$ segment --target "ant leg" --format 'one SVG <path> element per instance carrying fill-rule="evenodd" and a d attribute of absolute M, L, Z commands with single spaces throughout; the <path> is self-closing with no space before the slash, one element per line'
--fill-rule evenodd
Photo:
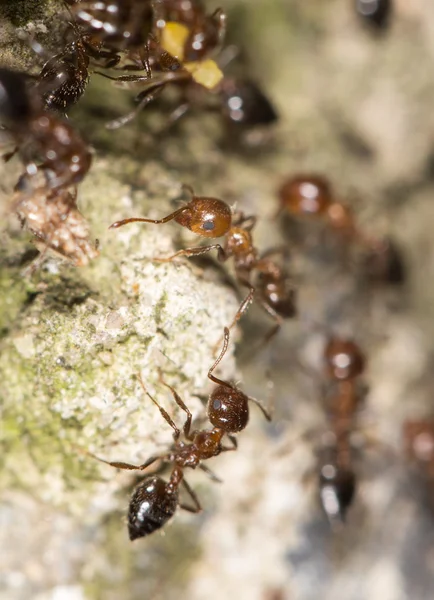
<path fill-rule="evenodd" d="M 128 463 L 121 462 L 115 461 L 108 461 L 101 458 L 91 453 L 87 452 L 85 453 L 98 461 L 109 465 L 116 468 L 124 470 L 144 470 L 150 466 L 157 461 L 166 458 L 163 456 L 155 456 L 151 457 L 144 463 L 140 465 L 135 465 Z"/>
<path fill-rule="evenodd" d="M 222 380 L 216 377 L 212 374 L 215 369 L 221 361 L 226 353 L 228 347 L 230 335 L 230 330 L 226 326 L 224 329 L 223 346 L 219 356 L 217 358 L 214 363 L 211 367 L 208 372 L 208 378 L 216 384 L 225 386 L 231 389 L 235 389 L 230 383 Z"/>
<path fill-rule="evenodd" d="M 267 421 L 271 421 L 272 419 L 271 415 L 263 405 L 258 400 L 254 398 L 249 396 L 248 399 L 252 402 L 260 409 L 264 416 Z"/>
<path fill-rule="evenodd" d="M 145 106 L 155 99 L 155 98 L 162 90 L 162 86 L 152 91 L 145 91 L 139 94 L 136 99 L 138 103 L 135 109 L 129 113 L 119 118 L 109 122 L 106 124 L 106 128 L 110 130 L 118 129 L 119 128 L 133 120 Z"/>
<path fill-rule="evenodd" d="M 214 474 L 212 470 L 209 469 L 209 468 L 202 464 L 200 464 L 199 467 L 202 470 L 209 476 L 211 480 L 217 483 L 221 483 L 222 481 L 219 477 Z"/>
<path fill-rule="evenodd" d="M 174 431 L 173 435 L 175 442 L 180 436 L 180 431 L 169 415 L 148 392 L 144 384 L 140 374 L 137 374 L 137 377 L 142 387 L 146 394 L 158 408 L 162 416 Z"/>
<path fill-rule="evenodd" d="M 191 432 L 192 415 L 190 411 L 179 395 L 173 387 L 165 382 L 162 377 L 160 371 L 159 376 L 160 382 L 169 389 L 171 390 L 174 399 L 178 406 L 186 413 L 187 417 L 183 427 L 184 435 L 188 440 L 192 440 L 195 432 Z"/>
<path fill-rule="evenodd" d="M 202 508 L 200 503 L 196 494 L 185 480 L 183 478 L 182 483 L 183 485 L 193 501 L 193 502 L 195 506 L 194 507 L 180 503 L 179 506 L 183 509 L 189 512 L 196 513 L 201 512 Z"/>
<path fill-rule="evenodd" d="M 206 253 L 214 249 L 218 249 L 218 257 L 222 256 L 226 256 L 223 248 L 218 244 L 213 245 L 205 246 L 190 248 L 183 249 L 168 257 L 162 258 L 154 258 L 153 261 L 163 263 L 168 262 L 172 262 L 176 258 L 180 256 L 188 256 L 186 257 L 194 256 L 198 256 Z"/>
<path fill-rule="evenodd" d="M 229 440 L 232 444 L 232 446 L 226 447 L 228 446 L 223 446 L 222 448 L 222 452 L 233 451 L 237 450 L 238 446 L 238 442 L 236 438 L 235 437 L 231 435 L 227 435 L 227 436 Z"/>
<path fill-rule="evenodd" d="M 249 284 L 250 290 L 248 294 L 241 303 L 239 308 L 230 326 L 229 327 L 229 331 L 233 328 L 246 311 L 252 302 L 253 301 L 256 290 L 254 287 Z"/>

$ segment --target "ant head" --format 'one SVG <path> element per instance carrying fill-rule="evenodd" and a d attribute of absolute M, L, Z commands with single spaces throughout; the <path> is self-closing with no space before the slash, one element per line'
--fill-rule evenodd
<path fill-rule="evenodd" d="M 277 121 L 278 117 L 276 111 L 269 100 L 259 86 L 250 79 L 243 79 L 230 78 L 223 80 L 221 87 L 221 94 L 224 117 L 231 123 L 251 127 L 269 125 Z"/>
<path fill-rule="evenodd" d="M 356 488 L 356 479 L 355 474 L 351 469 L 340 468 L 331 464 L 327 464 L 322 467 L 319 482 L 321 504 L 326 514 L 330 521 L 338 520 L 344 522 L 348 508 L 351 506 L 353 500 Z"/>
<path fill-rule="evenodd" d="M 297 215 L 321 215 L 325 213 L 332 201 L 332 191 L 329 183 L 324 177 L 317 175 L 299 175 L 284 182 L 278 193 L 282 204 L 290 213 Z"/>
<path fill-rule="evenodd" d="M 132 496 L 129 507 L 128 520 L 128 526 L 130 541 L 146 536 L 161 528 L 172 517 L 176 510 L 178 503 L 178 489 L 171 487 L 162 479 L 158 477 L 152 477 L 146 479 L 143 483 L 136 488 Z"/>
<path fill-rule="evenodd" d="M 248 397 L 240 390 L 224 385 L 218 385 L 210 395 L 207 407 L 207 411 L 208 417 L 213 426 L 222 430 L 226 433 L 235 433 L 244 429 L 247 425 L 249 418 Z"/>
<path fill-rule="evenodd" d="M 324 355 L 325 355 L 326 367 L 330 376 L 337 380 L 348 380 L 353 379 L 363 373 L 365 366 L 365 358 L 358 345 L 352 341 L 336 338 L 331 338 L 326 345 Z"/>
<path fill-rule="evenodd" d="M 215 238 L 225 235 L 231 227 L 232 219 L 232 214 L 228 205 L 223 201 L 215 198 L 203 197 L 193 197 L 193 198 L 179 214 L 175 217 L 175 221 L 181 225 L 188 228 L 196 234 L 204 237 Z"/>
<path fill-rule="evenodd" d="M 27 89 L 25 75 L 6 68 L 0 68 L 0 120 L 3 124 L 8 125 L 23 124 L 29 119 L 32 113 L 32 105 L 30 101 Z"/>

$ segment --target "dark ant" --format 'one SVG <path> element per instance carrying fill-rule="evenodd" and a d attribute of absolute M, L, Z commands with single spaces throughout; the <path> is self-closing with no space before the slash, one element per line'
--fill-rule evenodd
<path fill-rule="evenodd" d="M 103 0 L 96 2 L 92 0 L 83 0 L 79 2 L 67 0 L 71 11 L 77 22 L 83 27 L 85 32 L 115 52 L 119 52 L 126 49 L 138 48 L 144 45 L 151 30 L 153 14 L 153 0 Z"/>
<path fill-rule="evenodd" d="M 14 151 L 4 157 L 7 161 L 18 151 L 25 165 L 27 176 L 31 178 L 42 172 L 46 179 L 46 185 L 53 190 L 69 187 L 82 181 L 90 168 L 92 157 L 89 148 L 80 135 L 70 124 L 56 116 L 43 110 L 37 101 L 30 97 L 25 78 L 22 74 L 5 68 L 0 68 L 0 116 L 7 130 L 11 135 L 17 146 Z M 38 165 L 36 161 L 42 161 Z"/>
<path fill-rule="evenodd" d="M 267 97 L 258 85 L 250 79 L 246 78 L 224 78 L 220 84 L 219 91 L 221 102 L 221 108 L 223 116 L 228 125 L 247 128 L 270 125 L 278 120 L 278 116 L 276 111 Z"/>
<path fill-rule="evenodd" d="M 178 505 L 185 510 L 195 513 L 202 510 L 199 500 L 184 478 L 184 468 L 201 468 L 213 478 L 218 479 L 201 463 L 226 451 L 233 451 L 237 449 L 237 440 L 232 434 L 240 432 L 247 426 L 249 418 L 249 401 L 253 402 L 260 408 L 266 419 L 270 421 L 270 415 L 256 399 L 249 397 L 234 385 L 214 376 L 213 372 L 226 353 L 229 342 L 229 330 L 225 327 L 223 347 L 219 356 L 208 372 L 208 378 L 218 385 L 210 394 L 207 406 L 207 416 L 213 426 L 213 429 L 191 430 L 192 415 L 188 408 L 173 387 L 160 380 L 171 392 L 176 403 L 187 415 L 182 430 L 185 441 L 180 440 L 181 432 L 169 415 L 149 393 L 139 374 L 138 379 L 146 394 L 157 407 L 165 420 L 173 430 L 174 442 L 169 452 L 163 455 L 150 457 L 144 464 L 138 466 L 121 462 L 111 462 L 98 459 L 114 467 L 127 470 L 145 470 L 154 463 L 161 460 L 173 466 L 170 478 L 168 482 L 157 476 L 147 477 L 134 491 L 129 505 L 128 524 L 129 536 L 131 540 L 146 536 L 161 528 L 174 514 Z M 179 488 L 182 484 L 193 502 L 193 506 L 180 503 L 179 496 Z M 223 436 L 228 436 L 231 446 L 222 445 Z"/>
<path fill-rule="evenodd" d="M 392 10 L 392 0 L 355 0 L 355 8 L 358 15 L 369 25 L 378 31 L 386 29 L 389 23 Z"/>
<path fill-rule="evenodd" d="M 54 110 L 65 114 L 83 96 L 89 81 L 89 66 L 91 57 L 99 62 L 104 59 L 104 64 L 97 63 L 104 68 L 111 68 L 119 62 L 120 58 L 114 51 L 101 49 L 102 44 L 90 35 L 82 34 L 75 24 L 70 23 L 75 38 L 66 44 L 61 52 L 50 58 L 46 61 L 38 77 L 36 88 L 47 110 Z M 32 39 L 29 44 L 35 52 L 42 56 L 46 55 L 44 49 Z"/>
<path fill-rule="evenodd" d="M 221 45 L 225 29 L 225 15 L 219 8 L 210 16 L 206 15 L 201 4 L 174 2 L 155 4 L 155 34 L 149 35 L 146 44 L 139 48 L 128 48 L 127 58 L 133 64 L 126 64 L 120 68 L 126 70 L 145 70 L 145 74 L 113 76 L 100 72 L 99 74 L 114 81 L 134 84 L 143 83 L 143 89 L 136 97 L 137 106 L 132 112 L 107 124 L 108 129 L 115 129 L 131 121 L 143 108 L 157 97 L 170 82 L 182 86 L 184 94 L 191 83 L 195 83 L 202 89 L 215 90 L 224 76 L 215 61 L 206 57 Z M 185 113 L 188 106 L 184 103 L 175 111 L 172 121 L 176 120 Z M 181 21 L 170 21 L 171 15 L 177 16 Z"/>
<path fill-rule="evenodd" d="M 336 386 L 336 392 L 331 398 L 329 405 L 329 412 L 330 432 L 333 438 L 333 445 L 329 450 L 327 458 L 322 460 L 319 481 L 320 498 L 322 506 L 330 522 L 344 521 L 348 509 L 351 505 L 355 494 L 356 486 L 356 476 L 352 467 L 351 434 L 354 424 L 354 419 L 361 400 L 357 380 L 364 371 L 365 367 L 365 358 L 357 344 L 352 341 L 333 337 L 328 342 L 325 348 L 324 355 L 327 374 L 329 378 Z"/>
<path fill-rule="evenodd" d="M 303 174 L 288 179 L 283 183 L 278 192 L 280 200 L 279 214 L 285 209 L 289 214 L 299 217 L 307 217 L 320 219 L 344 240 L 359 243 L 364 250 L 364 272 L 369 279 L 376 282 L 383 282 L 393 284 L 402 284 L 405 279 L 405 266 L 400 252 L 395 243 L 388 239 L 379 240 L 365 235 L 363 231 L 358 227 L 354 213 L 349 206 L 336 200 L 330 184 L 327 179 L 320 175 L 312 174 Z"/>

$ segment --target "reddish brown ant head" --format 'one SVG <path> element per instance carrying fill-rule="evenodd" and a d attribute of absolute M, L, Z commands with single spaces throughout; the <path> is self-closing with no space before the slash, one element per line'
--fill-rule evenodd
<path fill-rule="evenodd" d="M 248 398 L 241 390 L 223 385 L 218 385 L 210 395 L 207 407 L 207 411 L 208 417 L 213 426 L 222 430 L 228 433 L 235 433 L 244 429 L 247 425 L 249 418 Z"/>
<path fill-rule="evenodd" d="M 331 464 L 326 464 L 321 469 L 319 485 L 320 485 L 320 498 L 322 506 L 326 514 L 330 521 L 344 521 L 349 507 L 351 506 L 356 490 L 356 479 L 355 474 L 352 470 L 338 467 Z"/>
<path fill-rule="evenodd" d="M 131 541 L 146 536 L 163 527 L 168 520 L 174 515 L 178 504 L 178 488 L 175 488 L 159 477 L 152 477 L 147 479 L 135 489 L 130 502 L 128 517 L 128 525 L 129 537 Z"/>
<path fill-rule="evenodd" d="M 314 216 L 319 215 L 323 215 L 327 210 L 332 201 L 333 196 L 329 182 L 323 177 L 318 175 L 299 175 L 284 182 L 278 193 L 283 207 L 287 209 L 291 214 L 298 215 L 309 215 Z"/>
<path fill-rule="evenodd" d="M 327 344 L 325 350 L 325 361 L 329 376 L 337 380 L 348 380 L 356 378 L 363 373 L 365 366 L 365 358 L 358 345 L 350 340 L 331 338 Z"/>
<path fill-rule="evenodd" d="M 175 217 L 175 221 L 181 225 L 188 228 L 194 233 L 204 237 L 215 238 L 223 236 L 230 230 L 232 221 L 232 214 L 230 208 L 224 201 L 214 198 L 197 196 L 193 198 L 183 211 Z"/>

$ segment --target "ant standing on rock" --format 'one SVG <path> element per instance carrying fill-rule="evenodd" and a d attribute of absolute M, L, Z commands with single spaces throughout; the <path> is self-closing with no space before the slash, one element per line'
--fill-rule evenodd
<path fill-rule="evenodd" d="M 187 415 L 182 430 L 185 441 L 180 440 L 181 432 L 169 415 L 149 393 L 139 375 L 138 379 L 146 394 L 158 408 L 162 416 L 173 430 L 174 443 L 170 451 L 164 455 L 150 457 L 144 464 L 136 466 L 129 463 L 100 461 L 120 469 L 143 471 L 157 461 L 161 460 L 173 466 L 170 478 L 168 482 L 157 476 L 147 477 L 134 491 L 130 502 L 128 520 L 129 536 L 131 540 L 148 535 L 160 528 L 172 517 L 178 506 L 191 512 L 198 512 L 202 509 L 199 500 L 184 478 L 184 469 L 198 467 L 207 472 L 213 479 L 217 479 L 201 462 L 227 451 L 237 450 L 237 439 L 232 435 L 246 428 L 249 418 L 249 401 L 253 402 L 260 408 L 266 419 L 270 421 L 270 415 L 256 399 L 249 397 L 234 385 L 214 376 L 213 372 L 226 353 L 229 342 L 229 330 L 225 327 L 223 348 L 219 356 L 208 372 L 208 378 L 218 385 L 210 395 L 207 406 L 207 415 L 212 425 L 212 429 L 192 430 L 192 414 L 174 388 L 163 381 L 162 382 L 171 392 L 176 403 Z M 182 484 L 193 502 L 193 506 L 181 503 L 179 497 L 179 489 Z M 230 446 L 223 445 L 222 440 L 226 435 L 230 441 Z"/>
<path fill-rule="evenodd" d="M 214 198 L 194 196 L 193 190 L 185 186 L 193 196 L 191 202 L 162 219 L 131 218 L 113 223 L 109 228 L 117 228 L 132 222 L 144 222 L 160 224 L 173 220 L 203 237 L 214 238 L 225 236 L 224 246 L 217 244 L 183 249 L 168 257 L 155 259 L 159 262 L 170 262 L 180 256 L 199 256 L 214 249 L 218 250 L 218 259 L 223 262 L 233 258 L 236 279 L 240 285 L 249 288 L 249 293 L 242 302 L 229 329 L 233 327 L 246 311 L 256 294 L 262 307 L 277 323 L 266 337 L 267 342 L 276 334 L 285 318 L 291 318 L 296 315 L 295 300 L 295 290 L 290 276 L 285 269 L 269 259 L 274 254 L 283 254 L 282 249 L 270 249 L 260 256 L 253 242 L 251 232 L 256 222 L 256 217 L 251 216 L 247 217 L 241 214 L 233 216 L 227 204 L 220 200 Z"/>

